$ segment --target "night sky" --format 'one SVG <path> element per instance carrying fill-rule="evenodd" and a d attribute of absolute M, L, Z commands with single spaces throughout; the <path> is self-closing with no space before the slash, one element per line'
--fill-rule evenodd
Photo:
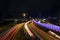
<path fill-rule="evenodd" d="M 0 9 L 0 18 L 22 18 L 22 14 L 23 12 L 27 13 L 27 17 L 31 16 L 34 17 L 49 17 L 47 16 L 56 17 L 60 17 L 59 14 L 60 16 L 60 1 L 56 0 L 1 0 L 0 4 L 1 2 Z"/>

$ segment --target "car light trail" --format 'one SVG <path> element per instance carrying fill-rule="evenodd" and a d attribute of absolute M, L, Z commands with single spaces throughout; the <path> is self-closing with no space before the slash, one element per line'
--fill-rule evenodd
<path fill-rule="evenodd" d="M 14 36 L 15 37 L 17 33 L 20 28 L 20 26 L 19 24 L 13 33 L 12 33 L 9 39 L 12 40 L 14 40 Z"/>
<path fill-rule="evenodd" d="M 30 22 L 26 22 L 25 24 L 25 28 L 28 33 L 30 36 L 30 37 L 34 38 L 35 36 L 34 35 L 27 26 L 27 24 Z"/>
<path fill-rule="evenodd" d="M 14 40 L 14 38 L 20 28 L 22 27 L 23 23 L 22 24 L 18 24 L 10 29 L 9 31 L 0 38 L 0 40 Z"/>
<path fill-rule="evenodd" d="M 9 32 L 6 33 L 8 34 L 3 35 L 0 40 L 5 40 L 16 28 L 17 27 L 13 27 Z"/>
<path fill-rule="evenodd" d="M 49 31 L 51 34 L 60 39 L 60 36 L 59 36 L 53 32 L 51 31 Z"/>
<path fill-rule="evenodd" d="M 44 27 L 51 30 L 58 32 L 60 32 L 60 27 L 52 24 L 41 23 L 34 21 L 34 22 L 40 26 Z"/>

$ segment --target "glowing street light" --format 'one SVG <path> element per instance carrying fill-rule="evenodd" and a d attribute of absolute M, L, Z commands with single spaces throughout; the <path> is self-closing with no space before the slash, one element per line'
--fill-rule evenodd
<path fill-rule="evenodd" d="M 24 13 L 22 14 L 25 19 L 26 14 L 27 13 Z"/>
<path fill-rule="evenodd" d="M 23 13 L 24 18 L 26 15 L 26 13 Z"/>
<path fill-rule="evenodd" d="M 24 12 L 23 14 L 24 18 L 26 15 Z"/>

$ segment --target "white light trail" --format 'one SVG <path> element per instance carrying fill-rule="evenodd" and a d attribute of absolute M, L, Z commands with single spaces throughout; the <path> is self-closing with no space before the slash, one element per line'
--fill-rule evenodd
<path fill-rule="evenodd" d="M 53 32 L 51 31 L 49 31 L 51 34 L 60 39 L 60 36 L 59 36 Z"/>
<path fill-rule="evenodd" d="M 31 32 L 27 25 L 29 22 L 26 22 L 25 25 L 24 25 L 26 30 L 31 37 L 34 37 L 33 33 Z"/>

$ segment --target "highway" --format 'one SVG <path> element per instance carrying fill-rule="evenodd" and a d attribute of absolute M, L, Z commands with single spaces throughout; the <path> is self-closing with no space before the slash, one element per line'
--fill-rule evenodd
<path fill-rule="evenodd" d="M 8 30 L 7 31 L 5 34 L 0 37 L 0 40 L 60 40 L 60 39 L 50 34 L 51 31 L 47 32 L 43 30 L 37 26 L 36 27 L 37 23 L 36 25 L 33 21 L 27 21 L 29 22 L 25 22 L 16 24 Z"/>

